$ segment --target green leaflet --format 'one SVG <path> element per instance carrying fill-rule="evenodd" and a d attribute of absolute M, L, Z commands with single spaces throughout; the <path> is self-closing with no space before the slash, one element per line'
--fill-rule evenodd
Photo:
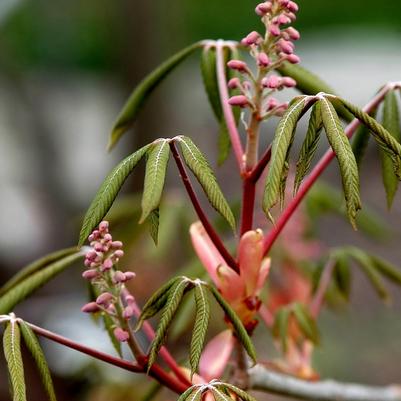
<path fill-rule="evenodd" d="M 373 255 L 371 255 L 370 258 L 373 264 L 378 271 L 384 276 L 396 284 L 401 285 L 401 273 L 400 269 L 399 269 L 390 263 L 384 260 Z"/>
<path fill-rule="evenodd" d="M 210 307 L 208 299 L 208 295 L 205 290 L 202 284 L 197 284 L 194 289 L 196 310 L 195 322 L 191 340 L 190 351 L 190 356 L 191 376 L 195 373 L 198 368 L 199 362 L 203 348 L 210 317 Z"/>
<path fill-rule="evenodd" d="M 167 282 L 152 295 L 146 303 L 143 308 L 140 316 L 139 316 L 137 324 L 135 328 L 135 333 L 141 328 L 144 321 L 152 317 L 158 313 L 165 305 L 167 301 L 169 294 L 170 289 L 183 279 L 181 277 L 174 277 Z"/>
<path fill-rule="evenodd" d="M 168 297 L 158 326 L 149 352 L 148 369 L 152 366 L 156 359 L 159 351 L 164 341 L 169 327 L 179 306 L 189 282 L 185 277 L 170 289 Z"/>
<path fill-rule="evenodd" d="M 290 64 L 289 62 L 286 62 L 276 69 L 280 74 L 284 76 L 288 76 L 296 80 L 297 84 L 297 89 L 301 92 L 306 95 L 315 95 L 321 92 L 335 94 L 335 91 L 326 83 L 322 80 L 316 75 L 310 71 L 299 65 Z M 334 105 L 338 114 L 346 121 L 349 122 L 354 118 L 349 112 L 342 104 L 339 103 Z"/>
<path fill-rule="evenodd" d="M 315 344 L 319 344 L 319 333 L 316 324 L 316 322 L 310 314 L 309 310 L 302 304 L 298 303 L 294 303 L 292 306 L 292 311 L 298 323 L 301 330 L 305 336 L 307 338 Z"/>
<path fill-rule="evenodd" d="M 8 313 L 19 303 L 36 290 L 42 286 L 54 277 L 63 271 L 69 266 L 83 257 L 83 252 L 76 252 L 75 254 L 67 256 L 62 259 L 50 264 L 48 266 L 26 278 L 17 284 L 2 296 L 0 298 L 0 314 L 4 314 Z"/>
<path fill-rule="evenodd" d="M 271 221 L 274 221 L 270 213 L 270 209 L 276 204 L 280 189 L 280 185 L 282 181 L 283 171 L 285 174 L 285 164 L 295 132 L 296 125 L 301 114 L 305 107 L 305 96 L 297 100 L 294 100 L 280 121 L 277 128 L 272 146 L 272 152 L 269 171 L 266 182 L 263 201 L 263 209 Z"/>
<path fill-rule="evenodd" d="M 244 347 L 251 359 L 256 363 L 256 352 L 254 348 L 253 344 L 246 330 L 241 321 L 229 304 L 223 298 L 215 287 L 209 286 L 210 291 L 223 310 L 233 326 L 237 337 Z"/>
<path fill-rule="evenodd" d="M 305 139 L 302 145 L 296 166 L 296 173 L 294 183 L 294 194 L 296 194 L 304 178 L 310 169 L 311 163 L 317 149 L 321 131 L 323 123 L 322 122 L 320 105 L 318 101 L 313 107 L 312 110 L 306 135 Z"/>
<path fill-rule="evenodd" d="M 209 164 L 206 159 L 190 138 L 183 136 L 181 136 L 177 139 L 180 146 L 184 160 L 187 165 L 193 173 L 202 187 L 210 203 L 227 221 L 233 230 L 235 232 L 235 218 L 218 184 L 215 176 Z"/>
<path fill-rule="evenodd" d="M 38 369 L 41 377 L 42 382 L 45 388 L 47 394 L 50 401 L 56 401 L 56 397 L 50 372 L 46 359 L 39 342 L 36 336 L 30 327 L 24 322 L 20 321 L 19 323 L 21 331 L 22 336 L 27 347 L 36 363 Z"/>
<path fill-rule="evenodd" d="M 72 247 L 66 249 L 60 250 L 49 254 L 31 263 L 25 267 L 21 269 L 9 280 L 1 287 L 0 292 L 0 297 L 10 290 L 12 288 L 25 279 L 38 271 L 51 264 L 69 255 L 76 253 L 77 251 L 76 247 Z"/>
<path fill-rule="evenodd" d="M 356 225 L 355 221 L 357 212 L 361 207 L 361 203 L 359 193 L 359 177 L 357 164 L 349 142 L 346 136 L 333 106 L 326 97 L 319 101 L 321 103 L 322 117 L 323 123 L 327 136 L 329 142 L 336 155 L 339 164 L 342 180 L 348 215 L 351 223 L 356 230 Z"/>
<path fill-rule="evenodd" d="M 252 396 L 243 390 L 233 385 L 226 383 L 225 382 L 224 386 L 238 396 L 241 400 L 246 401 L 256 401 L 256 399 Z"/>
<path fill-rule="evenodd" d="M 286 353 L 287 349 L 287 343 L 288 331 L 289 319 L 291 312 L 287 307 L 283 307 L 276 312 L 272 330 L 273 335 L 281 341 L 281 346 L 284 353 Z"/>
<path fill-rule="evenodd" d="M 217 387 L 213 386 L 211 389 L 211 391 L 215 400 L 216 401 L 232 401 L 232 398 L 230 397 Z"/>
<path fill-rule="evenodd" d="M 168 59 L 148 75 L 141 82 L 132 93 L 123 107 L 114 124 L 109 140 L 108 149 L 111 150 L 115 145 L 123 134 L 133 125 L 142 106 L 149 96 L 161 81 L 178 65 L 197 49 L 203 45 L 200 41 L 185 48 Z"/>
<path fill-rule="evenodd" d="M 159 209 L 160 208 L 156 208 L 156 209 L 152 211 L 147 219 L 149 227 L 149 231 L 152 238 L 156 246 L 157 244 L 158 246 L 159 225 L 160 216 Z"/>
<path fill-rule="evenodd" d="M 186 390 L 186 391 L 181 394 L 177 401 L 183 401 L 187 400 L 190 395 L 192 395 L 192 393 L 196 391 L 199 392 L 200 395 L 202 395 L 202 391 L 200 387 L 191 387 Z M 194 401 L 193 397 L 192 400 Z"/>
<path fill-rule="evenodd" d="M 337 287 L 346 300 L 348 301 L 350 297 L 351 287 L 351 273 L 349 264 L 347 256 L 342 252 L 338 252 L 335 256 L 334 274 L 334 279 Z"/>
<path fill-rule="evenodd" d="M 352 145 L 352 149 L 358 166 L 358 170 L 361 170 L 361 165 L 367 149 L 369 142 L 370 137 L 369 130 L 365 125 L 361 125 L 353 136 Z"/>
<path fill-rule="evenodd" d="M 340 99 L 343 105 L 357 118 L 365 125 L 370 129 L 370 131 L 378 144 L 391 158 L 393 165 L 394 171 L 398 179 L 401 179 L 401 146 L 393 136 L 381 125 L 374 119 L 360 109 L 348 102 L 342 99 Z"/>
<path fill-rule="evenodd" d="M 165 181 L 166 171 L 170 154 L 170 150 L 168 140 L 162 139 L 154 142 L 147 152 L 148 160 L 147 158 L 144 184 L 144 188 L 141 205 L 142 205 L 142 214 L 140 220 L 140 224 L 148 217 L 150 213 L 158 208 L 160 203 Z"/>
<path fill-rule="evenodd" d="M 123 184 L 129 175 L 148 150 L 152 144 L 148 144 L 126 158 L 117 165 L 109 174 L 100 187 L 97 193 L 85 215 L 80 233 L 78 246 L 82 246 L 92 231 L 99 223 L 106 214 L 112 205 Z"/>
<path fill-rule="evenodd" d="M 20 343 L 20 339 L 21 335 L 17 320 L 13 319 L 6 326 L 3 336 L 3 349 L 6 360 L 10 378 L 13 400 L 14 401 L 26 401 L 26 388 L 25 384 L 23 363 L 21 354 Z"/>
<path fill-rule="evenodd" d="M 394 137 L 396 141 L 400 142 L 401 138 L 401 130 L 398 103 L 395 93 L 392 91 L 387 94 L 385 98 L 383 110 L 383 127 Z M 393 161 L 384 150 L 380 151 L 382 167 L 382 177 L 387 199 L 387 205 L 390 210 L 393 200 L 398 188 L 398 179 L 394 172 Z"/>

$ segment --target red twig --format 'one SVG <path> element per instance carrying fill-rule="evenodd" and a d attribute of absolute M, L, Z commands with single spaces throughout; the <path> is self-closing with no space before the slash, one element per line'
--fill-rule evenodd
<path fill-rule="evenodd" d="M 170 141 L 170 147 L 179 171 L 182 181 L 198 216 L 210 238 L 216 247 L 227 264 L 229 266 L 238 273 L 239 269 L 237 263 L 228 251 L 219 236 L 210 223 L 200 204 L 196 194 L 193 188 L 190 180 L 180 156 L 175 145 L 174 141 Z"/>
<path fill-rule="evenodd" d="M 335 153 L 330 149 L 329 149 L 314 168 L 301 186 L 297 194 L 284 210 L 274 227 L 264 239 L 264 253 L 267 254 L 270 250 L 278 236 L 281 232 L 290 218 L 312 186 L 331 162 L 335 156 Z M 392 83 L 383 87 L 380 91 L 363 109 L 364 112 L 369 113 L 376 108 L 383 100 L 385 96 L 394 86 Z M 345 132 L 350 139 L 360 124 L 359 120 L 355 119 L 347 126 Z"/>
<path fill-rule="evenodd" d="M 242 202 L 241 221 L 240 234 L 241 236 L 246 232 L 252 229 L 253 222 L 254 208 L 256 187 L 254 182 L 250 178 L 245 178 L 243 182 L 243 193 Z"/>

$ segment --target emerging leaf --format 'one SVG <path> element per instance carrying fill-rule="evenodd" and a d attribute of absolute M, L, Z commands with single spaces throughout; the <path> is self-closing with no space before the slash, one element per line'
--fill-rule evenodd
<path fill-rule="evenodd" d="M 185 48 L 168 59 L 146 77 L 135 89 L 125 104 L 116 121 L 112 130 L 108 146 L 109 151 L 113 148 L 123 134 L 133 125 L 142 106 L 149 96 L 161 81 L 178 65 L 197 49 L 203 45 L 200 41 Z"/>
<path fill-rule="evenodd" d="M 25 384 L 23 363 L 21 354 L 20 343 L 20 338 L 21 336 L 19 327 L 16 319 L 11 319 L 7 325 L 3 335 L 3 347 L 9 373 L 11 387 L 12 391 L 13 401 L 26 401 L 26 388 Z"/>
<path fill-rule="evenodd" d="M 281 341 L 281 346 L 284 353 L 286 353 L 287 349 L 288 333 L 289 320 L 291 312 L 289 308 L 283 307 L 276 312 L 273 327 L 272 332 L 275 337 Z"/>
<path fill-rule="evenodd" d="M 80 233 L 78 246 L 82 246 L 91 232 L 96 227 L 106 214 L 112 205 L 117 195 L 128 176 L 133 170 L 152 145 L 153 144 L 148 144 L 126 158 L 115 167 L 110 173 L 100 187 L 88 210 L 85 215 Z"/>
<path fill-rule="evenodd" d="M 50 372 L 46 359 L 39 342 L 35 334 L 32 330 L 23 320 L 19 322 L 22 336 L 27 347 L 36 363 L 38 369 L 44 386 L 47 394 L 50 401 L 56 401 L 56 397 Z"/>
<path fill-rule="evenodd" d="M 328 140 L 332 148 L 336 155 L 339 164 L 349 219 L 354 228 L 356 228 L 355 220 L 357 211 L 361 208 L 361 203 L 359 193 L 359 177 L 357 164 L 349 142 L 341 125 L 340 121 L 334 108 L 327 98 L 324 98 L 318 102 L 321 102 L 322 118 L 323 123 L 327 136 Z"/>
<path fill-rule="evenodd" d="M 297 322 L 301 330 L 305 336 L 307 338 L 315 344 L 319 344 L 319 333 L 316 324 L 316 322 L 310 314 L 307 308 L 303 304 L 299 303 L 294 303 L 292 306 L 292 311 Z"/>
<path fill-rule="evenodd" d="M 370 256 L 372 262 L 377 270 L 384 276 L 396 284 L 401 285 L 401 273 L 400 269 L 399 269 L 390 263 L 384 260 L 373 255 Z"/>
<path fill-rule="evenodd" d="M 167 139 L 160 139 L 153 143 L 147 152 L 148 159 L 147 159 L 143 193 L 142 200 L 142 215 L 140 219 L 140 223 L 146 220 L 150 213 L 157 209 L 159 207 L 164 186 L 167 166 L 169 158 L 170 150 Z"/>
<path fill-rule="evenodd" d="M 210 203 L 226 220 L 235 232 L 235 218 L 218 184 L 215 176 L 209 164 L 206 159 L 190 138 L 183 136 L 181 136 L 177 139 L 180 146 L 184 160 L 187 165 L 193 173 L 202 187 Z"/>
<path fill-rule="evenodd" d="M 338 289 L 347 301 L 349 300 L 351 288 L 351 275 L 349 263 L 347 256 L 342 252 L 338 252 L 335 256 L 334 275 L 334 279 Z"/>
<path fill-rule="evenodd" d="M 294 100 L 280 121 L 277 128 L 272 146 L 272 152 L 269 171 L 268 174 L 264 193 L 263 208 L 265 212 L 272 221 L 273 219 L 270 213 L 270 209 L 276 204 L 279 194 L 281 181 L 286 172 L 285 165 L 290 149 L 294 137 L 296 125 L 301 114 L 305 108 L 305 97 L 301 97 L 300 99 Z"/>

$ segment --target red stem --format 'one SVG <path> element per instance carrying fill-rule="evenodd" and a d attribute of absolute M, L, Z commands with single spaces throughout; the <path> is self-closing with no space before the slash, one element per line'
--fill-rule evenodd
<path fill-rule="evenodd" d="M 216 70 L 219 90 L 221 103 L 225 120 L 230 137 L 234 153 L 236 157 L 238 166 L 241 173 L 242 173 L 244 165 L 244 152 L 237 127 L 237 126 L 231 107 L 228 102 L 229 96 L 227 85 L 226 71 L 226 67 L 224 63 L 224 56 L 223 52 L 224 48 L 224 41 L 217 41 L 216 46 Z"/>
<path fill-rule="evenodd" d="M 252 229 L 253 223 L 254 207 L 256 187 L 255 183 L 247 177 L 243 182 L 243 193 L 242 202 L 241 221 L 240 234 L 241 236 L 246 232 Z"/>
<path fill-rule="evenodd" d="M 239 269 L 237 263 L 228 251 L 219 236 L 210 223 L 200 204 L 196 194 L 193 188 L 190 180 L 180 156 L 175 145 L 174 141 L 170 141 L 170 147 L 179 171 L 182 181 L 198 216 L 210 238 L 225 261 L 233 270 L 239 273 Z"/>
<path fill-rule="evenodd" d="M 329 149 L 314 168 L 301 186 L 297 194 L 284 210 L 274 227 L 265 238 L 263 244 L 265 255 L 269 252 L 275 241 L 285 226 L 288 221 L 312 186 L 331 162 L 335 156 L 333 150 Z M 381 90 L 362 110 L 368 114 L 372 111 L 382 102 L 385 96 L 394 86 L 386 85 Z M 347 126 L 345 132 L 350 139 L 360 124 L 359 120 L 355 119 Z"/>
<path fill-rule="evenodd" d="M 94 349 L 75 342 L 69 339 L 47 330 L 30 323 L 25 322 L 36 334 L 55 342 L 93 357 L 97 359 L 131 372 L 138 373 L 146 373 L 146 365 L 139 365 L 123 359 L 117 358 L 108 354 L 98 351 Z M 179 394 L 185 391 L 188 387 L 187 385 L 182 383 L 164 371 L 161 367 L 154 363 L 151 368 L 149 374 L 159 382 L 173 391 Z"/>
<path fill-rule="evenodd" d="M 258 181 L 271 158 L 271 145 L 269 145 L 265 152 L 259 161 L 250 174 L 249 179 L 255 183 Z"/>

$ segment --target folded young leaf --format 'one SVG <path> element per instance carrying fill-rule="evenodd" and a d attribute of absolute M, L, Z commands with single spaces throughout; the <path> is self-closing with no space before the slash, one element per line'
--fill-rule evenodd
<path fill-rule="evenodd" d="M 288 109 L 281 119 L 277 127 L 272 147 L 272 151 L 270 165 L 265 187 L 263 203 L 263 208 L 269 219 L 273 221 L 270 210 L 277 202 L 280 189 L 280 185 L 282 181 L 283 171 L 285 174 L 285 165 L 295 132 L 296 126 L 299 118 L 305 107 L 305 97 L 297 98 L 290 104 Z"/>
<path fill-rule="evenodd" d="M 240 319 L 228 303 L 224 299 L 216 288 L 212 286 L 209 286 L 210 291 L 218 303 L 225 313 L 227 317 L 233 326 L 236 333 L 238 339 L 242 344 L 250 357 L 256 364 L 256 352 L 252 342 L 247 332 Z"/>
<path fill-rule="evenodd" d="M 9 374 L 12 393 L 13 401 L 26 401 L 26 388 L 24 376 L 24 371 L 22 358 L 20 345 L 21 337 L 20 329 L 16 320 L 13 319 L 8 322 L 3 335 L 3 348 Z"/>
<path fill-rule="evenodd" d="M 288 345 L 287 343 L 288 339 L 288 334 L 289 320 L 291 312 L 288 307 L 282 307 L 276 312 L 274 321 L 272 329 L 273 336 L 280 340 L 283 353 L 286 353 Z"/>
<path fill-rule="evenodd" d="M 55 393 L 52 379 L 48 365 L 46 359 L 39 342 L 35 334 L 32 330 L 24 321 L 20 321 L 19 324 L 24 342 L 31 354 L 36 363 L 37 367 L 39 371 L 42 382 L 45 388 L 47 394 L 50 401 L 56 401 L 56 397 Z"/>
<path fill-rule="evenodd" d="M 291 308 L 299 327 L 305 336 L 307 338 L 315 344 L 319 344 L 319 333 L 316 325 L 316 321 L 315 321 L 306 307 L 302 304 L 298 303 L 294 303 Z"/>
<path fill-rule="evenodd" d="M 393 91 L 387 94 L 385 98 L 383 110 L 383 126 L 394 138 L 399 143 L 401 139 L 401 133 L 400 118 L 397 97 Z M 381 149 L 380 156 L 381 154 L 382 172 L 382 177 L 387 199 L 387 205 L 390 210 L 391 207 L 398 188 L 398 179 L 394 171 L 393 162 L 386 152 Z"/>
<path fill-rule="evenodd" d="M 348 257 L 342 252 L 337 252 L 334 257 L 335 258 L 334 273 L 334 279 L 337 287 L 340 292 L 344 297 L 344 299 L 348 301 L 350 297 L 351 287 L 351 274 Z"/>
<path fill-rule="evenodd" d="M 149 149 L 153 144 L 148 144 L 126 158 L 117 165 L 109 174 L 100 187 L 96 195 L 88 209 L 85 215 L 80 233 L 78 246 L 82 246 L 91 232 L 96 227 L 106 214 L 111 207 L 115 199 L 126 179 Z"/>
<path fill-rule="evenodd" d="M 321 103 L 322 119 L 328 140 L 332 148 L 336 155 L 339 164 L 342 180 L 348 215 L 351 223 L 356 230 L 356 224 L 355 220 L 357 211 L 361 208 L 361 204 L 359 192 L 359 177 L 357 164 L 350 144 L 347 137 L 344 132 L 336 112 L 333 106 L 327 98 L 322 98 L 319 102 Z"/>
<path fill-rule="evenodd" d="M 3 285 L 0 289 L 0 297 L 8 291 L 19 283 L 32 275 L 38 271 L 55 262 L 62 259 L 67 256 L 76 253 L 77 251 L 76 247 L 72 247 L 65 249 L 56 251 L 45 256 L 33 262 L 19 270 L 16 274 Z"/>
<path fill-rule="evenodd" d="M 352 144 L 352 149 L 358 166 L 358 170 L 360 171 L 362 162 L 366 152 L 369 142 L 370 137 L 369 130 L 365 125 L 358 126 L 357 132 L 353 135 Z M 371 116 L 374 117 L 375 113 Z"/>
<path fill-rule="evenodd" d="M 318 102 L 313 106 L 312 110 L 306 135 L 305 139 L 301 148 L 297 163 L 296 173 L 294 183 L 294 194 L 296 194 L 304 178 L 309 171 L 311 164 L 311 162 L 317 150 L 318 144 L 320 137 L 320 133 L 323 126 L 321 115 L 320 105 Z"/>
<path fill-rule="evenodd" d="M 381 125 L 374 119 L 357 107 L 346 101 L 342 99 L 340 99 L 343 105 L 357 118 L 365 125 L 369 128 L 372 134 L 376 141 L 383 150 L 388 154 L 392 161 L 395 174 L 396 174 L 397 178 L 401 180 L 401 144 Z"/>
<path fill-rule="evenodd" d="M 5 314 L 10 312 L 19 303 L 36 290 L 42 286 L 75 262 L 84 257 L 83 252 L 76 252 L 48 265 L 48 266 L 27 277 L 14 286 L 2 296 L 0 298 L 0 314 Z"/>
<path fill-rule="evenodd" d="M 141 206 L 142 204 L 142 214 L 140 219 L 140 223 L 146 220 L 150 213 L 159 207 L 164 186 L 167 168 L 170 152 L 170 148 L 167 139 L 161 139 L 154 142 L 147 152 L 147 158 L 143 192 Z"/>
<path fill-rule="evenodd" d="M 204 288 L 202 284 L 197 284 L 194 291 L 196 308 L 195 322 L 193 331 L 192 336 L 190 348 L 190 356 L 191 376 L 197 371 L 199 364 L 200 359 L 204 344 L 205 339 L 210 317 L 210 307 L 207 293 Z"/>
<path fill-rule="evenodd" d="M 181 136 L 177 140 L 180 146 L 184 160 L 187 165 L 193 173 L 202 187 L 210 203 L 226 220 L 235 232 L 235 218 L 218 184 L 212 169 L 204 156 L 189 137 Z"/>
<path fill-rule="evenodd" d="M 156 246 L 158 245 L 159 227 L 159 223 L 160 217 L 159 208 L 157 208 L 151 212 L 147 219 L 149 227 L 149 231 L 152 238 Z"/>
<path fill-rule="evenodd" d="M 401 285 L 401 270 L 393 265 L 387 261 L 373 255 L 370 256 L 372 262 L 378 271 L 384 276 L 396 284 Z"/>
<path fill-rule="evenodd" d="M 190 283 L 188 279 L 182 278 L 180 281 L 173 285 L 169 292 L 167 300 L 159 323 L 153 340 L 151 346 L 149 353 L 148 366 L 148 371 L 156 359 L 160 349 L 164 341 L 169 327 L 175 314 L 177 311 L 183 297 L 186 289 Z"/>
<path fill-rule="evenodd" d="M 109 150 L 113 148 L 124 133 L 133 125 L 142 106 L 149 96 L 161 81 L 178 65 L 197 49 L 202 46 L 202 42 L 197 42 L 183 49 L 168 59 L 152 72 L 136 87 L 123 107 L 114 124 L 110 137 L 108 147 Z"/>

